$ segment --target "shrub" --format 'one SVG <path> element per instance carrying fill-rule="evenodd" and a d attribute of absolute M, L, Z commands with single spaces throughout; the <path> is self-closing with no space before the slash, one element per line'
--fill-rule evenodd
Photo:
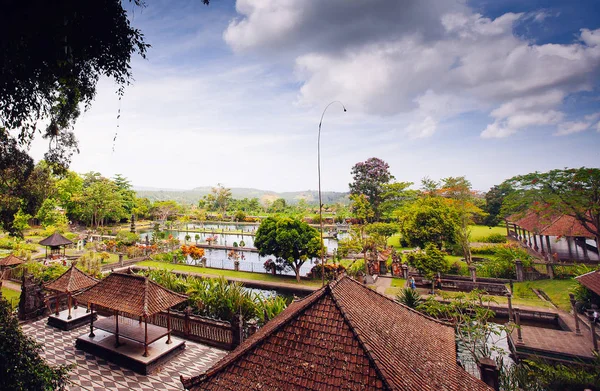
<path fill-rule="evenodd" d="M 425 248 L 425 250 L 421 250 L 411 251 L 407 256 L 407 261 L 409 265 L 415 268 L 424 276 L 430 277 L 438 273 L 445 273 L 448 269 L 448 263 L 446 260 L 443 252 L 439 250 L 435 244 L 429 243 Z"/>
<path fill-rule="evenodd" d="M 506 243 L 507 239 L 505 235 L 498 233 L 493 233 L 489 235 L 483 238 L 482 238 L 481 242 L 490 243 Z"/>
<path fill-rule="evenodd" d="M 336 278 L 338 274 L 344 273 L 346 269 L 343 265 L 339 264 L 333 265 L 335 264 L 324 264 L 325 272 L 325 280 L 332 280 Z M 322 275 L 323 265 L 319 264 L 314 266 L 308 274 L 307 277 L 315 279 L 321 279 Z"/>
<path fill-rule="evenodd" d="M 473 255 L 493 255 L 495 254 L 497 249 L 502 246 L 494 245 L 484 245 L 482 246 L 473 246 L 470 248 Z M 459 254 L 457 255 L 463 255 L 461 254 L 463 253 Z"/>
<path fill-rule="evenodd" d="M 116 236 L 116 240 L 117 244 L 121 244 L 123 245 L 130 246 L 134 244 L 139 240 L 139 236 L 136 234 L 126 230 L 122 230 L 118 232 Z"/>
<path fill-rule="evenodd" d="M 364 273 L 365 267 L 365 263 L 364 259 L 356 259 L 354 262 L 347 267 L 347 274 L 352 277 L 356 277 L 360 274 Z"/>
<path fill-rule="evenodd" d="M 450 266 L 447 272 L 449 274 L 467 276 L 465 275 L 469 275 L 468 267 L 467 266 L 456 261 L 451 265 Z"/>
<path fill-rule="evenodd" d="M 404 287 L 396 297 L 397 301 L 411 308 L 416 309 L 422 301 L 420 294 L 415 290 L 408 287 Z"/>

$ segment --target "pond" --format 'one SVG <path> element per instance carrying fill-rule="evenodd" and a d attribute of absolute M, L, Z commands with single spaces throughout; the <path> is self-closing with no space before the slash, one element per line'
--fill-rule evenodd
<path fill-rule="evenodd" d="M 510 354 L 510 349 L 508 343 L 507 335 L 505 331 L 500 331 L 499 335 L 492 335 L 486 342 L 489 348 L 496 346 L 497 351 L 492 350 L 491 358 L 494 359 L 501 356 L 505 366 L 511 367 L 515 363 Z M 465 370 L 474 376 L 480 379 L 480 373 L 477 365 L 468 350 L 462 342 L 457 339 L 457 358 L 462 364 Z M 498 323 L 490 323 L 499 327 Z"/>

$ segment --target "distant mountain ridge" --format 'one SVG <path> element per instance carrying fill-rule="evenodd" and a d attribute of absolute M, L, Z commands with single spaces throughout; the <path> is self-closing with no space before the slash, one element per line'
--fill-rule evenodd
<path fill-rule="evenodd" d="M 294 204 L 303 199 L 310 204 L 318 204 L 318 191 L 313 190 L 290 192 L 279 192 L 250 188 L 231 188 L 232 197 L 236 199 L 250 198 L 257 198 L 263 203 L 268 201 L 272 202 L 276 199 L 281 198 L 285 199 L 288 203 Z M 194 188 L 190 190 L 166 189 L 155 188 L 133 187 L 139 197 L 146 197 L 153 201 L 174 200 L 181 203 L 190 204 L 195 204 L 203 197 L 211 192 L 212 187 L 208 186 Z M 329 204 L 338 202 L 349 203 L 348 193 L 342 192 L 322 191 L 323 203 Z"/>

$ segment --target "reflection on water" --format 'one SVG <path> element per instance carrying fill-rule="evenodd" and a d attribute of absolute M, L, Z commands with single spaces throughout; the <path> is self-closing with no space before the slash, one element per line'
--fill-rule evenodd
<path fill-rule="evenodd" d="M 499 332 L 498 335 L 494 334 L 489 337 L 486 343 L 489 349 L 491 349 L 491 358 L 494 359 L 502 357 L 505 366 L 509 367 L 513 365 L 514 361 L 510 356 L 510 350 L 508 344 L 507 333 L 503 330 L 499 330 L 499 324 L 490 322 L 491 325 L 496 325 Z M 457 357 L 467 372 L 480 379 L 480 374 L 477 365 L 472 356 L 461 340 L 457 339 Z M 492 349 L 493 345 L 497 348 Z"/>

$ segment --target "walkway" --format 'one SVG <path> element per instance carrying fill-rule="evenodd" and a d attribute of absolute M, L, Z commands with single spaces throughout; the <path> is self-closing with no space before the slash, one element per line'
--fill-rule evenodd
<path fill-rule="evenodd" d="M 228 352 L 191 342 L 186 340 L 186 349 L 155 374 L 150 376 L 144 376 L 77 349 L 75 347 L 75 339 L 89 330 L 86 326 L 69 331 L 62 331 L 47 325 L 47 317 L 41 320 L 21 326 L 25 334 L 32 337 L 44 347 L 43 355 L 50 364 L 75 364 L 75 368 L 70 373 L 71 384 L 67 389 L 72 390 L 102 391 L 107 390 L 154 390 L 167 391 L 184 389 L 178 376 L 188 377 L 197 375 L 213 365 Z"/>
<path fill-rule="evenodd" d="M 21 285 L 12 281 L 8 280 L 2 280 L 2 287 L 16 291 L 21 291 Z"/>

